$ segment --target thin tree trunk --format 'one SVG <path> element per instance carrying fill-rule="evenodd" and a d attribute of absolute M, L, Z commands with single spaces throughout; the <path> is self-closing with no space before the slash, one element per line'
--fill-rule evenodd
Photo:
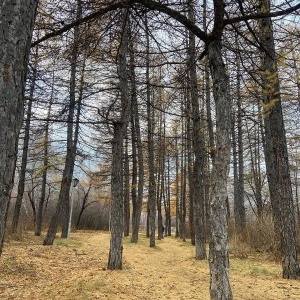
<path fill-rule="evenodd" d="M 80 29 L 77 25 L 74 30 L 74 41 L 72 50 L 71 65 L 70 92 L 69 99 L 69 108 L 67 130 L 67 150 L 60 191 L 59 197 L 55 212 L 52 218 L 45 238 L 43 244 L 46 245 L 52 245 L 54 241 L 59 223 L 62 223 L 62 231 L 61 238 L 68 238 L 68 231 L 70 212 L 70 191 L 73 175 L 77 145 L 77 138 L 75 133 L 73 138 L 74 117 L 76 98 L 76 81 L 78 50 L 78 46 L 77 42 L 80 34 Z M 77 18 L 79 19 L 82 13 L 81 0 L 77 0 Z M 79 127 L 79 122 L 76 122 L 75 127 Z M 77 117 L 80 113 L 80 108 L 77 112 Z M 78 132 L 78 128 L 74 130 Z"/>
<path fill-rule="evenodd" d="M 186 149 L 186 145 L 184 142 L 184 144 L 181 150 L 182 150 L 181 157 L 181 188 L 180 193 L 181 191 L 180 198 L 180 236 L 185 243 L 186 241 L 186 195 L 187 175 L 187 166 L 186 162 L 187 160 Z M 183 122 L 182 126 L 186 125 L 183 120 Z M 183 133 L 186 130 L 182 130 Z"/>
<path fill-rule="evenodd" d="M 132 233 L 131 242 L 137 243 L 138 239 L 138 235 L 142 208 L 143 195 L 144 183 L 144 173 L 143 158 L 143 154 L 140 125 L 139 114 L 139 110 L 137 101 L 136 80 L 135 70 L 134 51 L 133 43 L 131 40 L 130 47 L 130 63 L 131 83 L 132 103 L 133 107 L 132 108 L 134 115 L 134 128 L 137 148 L 138 162 L 138 192 L 137 197 L 135 203 L 133 201 L 132 225 Z"/>
<path fill-rule="evenodd" d="M 124 163 L 124 180 L 123 184 L 124 210 L 124 236 L 129 236 L 130 226 L 130 194 L 129 190 L 130 184 L 129 158 L 128 151 L 128 138 L 126 138 L 125 146 Z M 136 183 L 136 170 L 135 145 L 133 139 L 132 140 L 132 150 L 133 162 L 132 183 L 132 190 L 131 188 L 132 196 L 132 202 L 133 204 L 136 199 L 136 191 L 135 187 Z M 134 126 L 132 122 L 132 131 Z"/>
<path fill-rule="evenodd" d="M 176 130 L 175 149 L 176 153 L 175 154 L 175 168 L 176 176 L 175 180 L 176 184 L 176 197 L 175 201 L 176 209 L 175 231 L 175 236 L 176 238 L 179 237 L 179 232 L 180 214 L 180 208 L 179 189 L 179 158 L 178 147 L 178 143 L 177 130 Z"/>
<path fill-rule="evenodd" d="M 26 70 L 30 49 L 30 45 L 36 9 L 38 1 L 34 0 L 28 0 L 20 1 L 13 0 L 9 1 L 0 1 L 0 46 L 0 70 L 2 70 L 2 75 L 0 81 L 0 146 L 0 256 L 2 254 L 7 214 L 11 192 L 13 187 L 14 177 L 17 155 L 17 148 L 19 133 L 23 123 L 24 90 L 26 75 Z"/>
<path fill-rule="evenodd" d="M 153 123 L 151 111 L 150 81 L 149 66 L 150 65 L 149 46 L 149 30 L 147 20 L 147 15 L 145 20 L 146 26 L 146 31 L 147 45 L 146 50 L 147 54 L 146 61 L 146 78 L 147 90 L 146 94 L 147 98 L 147 121 L 148 129 L 147 127 L 148 137 L 148 156 L 149 188 L 148 186 L 149 194 L 149 201 L 148 205 L 149 209 L 149 221 L 150 247 L 155 247 L 155 227 L 156 211 L 156 207 L 155 203 L 156 201 L 155 197 L 156 189 L 156 185 L 154 171 L 154 152 L 153 129 Z"/>
<path fill-rule="evenodd" d="M 112 160 L 111 183 L 112 202 L 111 205 L 111 234 L 109 256 L 108 265 L 108 269 L 113 270 L 122 269 L 122 254 L 123 248 L 122 244 L 123 222 L 123 197 L 122 192 L 123 180 L 122 176 L 123 156 L 123 140 L 126 134 L 126 130 L 131 116 L 131 103 L 129 95 L 128 79 L 127 64 L 127 60 L 129 32 L 128 10 L 123 12 L 123 30 L 119 49 L 118 62 L 119 69 L 118 71 L 120 91 L 121 93 L 121 103 L 123 108 L 119 120 L 114 122 L 114 129 L 112 145 Z"/>
<path fill-rule="evenodd" d="M 88 202 L 88 198 L 92 185 L 90 184 L 87 191 L 84 195 L 83 202 L 81 206 L 80 212 L 79 213 L 78 218 L 76 222 L 75 228 L 78 228 L 81 220 L 81 218 L 85 209 L 86 209 L 91 202 L 90 203 L 86 203 Z"/>
<path fill-rule="evenodd" d="M 237 117 L 237 124 L 238 134 L 237 138 L 238 144 L 238 191 L 237 196 L 234 207 L 235 223 L 237 232 L 243 236 L 245 234 L 246 226 L 246 218 L 244 200 L 244 174 L 243 143 L 242 120 L 242 109 L 241 104 L 242 106 L 241 91 L 241 76 L 239 52 L 236 55 L 237 80 L 237 104 L 238 108 Z M 238 42 L 236 37 L 236 43 L 238 47 Z"/>
<path fill-rule="evenodd" d="M 19 176 L 18 191 L 16 200 L 14 210 L 12 225 L 12 231 L 14 234 L 17 230 L 19 222 L 20 214 L 24 191 L 25 185 L 25 180 L 27 164 L 28 154 L 29 143 L 30 131 L 31 116 L 33 99 L 34 95 L 36 80 L 37 73 L 38 57 L 38 47 L 36 47 L 36 51 L 34 55 L 34 61 L 33 72 L 30 86 L 30 90 L 27 108 L 27 111 L 25 124 L 22 156 L 21 165 Z"/>
<path fill-rule="evenodd" d="M 44 148 L 43 167 L 42 180 L 41 195 L 40 199 L 38 203 L 37 218 L 37 222 L 36 226 L 35 233 L 36 236 L 40 236 L 42 230 L 43 210 L 46 197 L 46 185 L 47 181 L 48 163 L 48 158 L 49 136 L 49 122 L 51 111 L 53 98 L 54 88 L 54 72 L 53 70 L 52 81 L 52 88 L 49 105 L 48 109 L 47 118 L 45 129 Z"/>
<path fill-rule="evenodd" d="M 195 258 L 201 260 L 206 258 L 206 248 L 205 243 L 206 239 L 205 226 L 205 209 L 204 186 L 204 181 L 203 183 L 204 175 L 205 151 L 205 146 L 203 133 L 201 122 L 201 118 L 199 106 L 199 99 L 197 85 L 196 57 L 195 48 L 195 34 L 189 33 L 188 62 L 190 78 L 189 87 L 191 96 L 193 128 L 193 148 L 195 157 L 193 177 L 194 196 L 193 194 L 194 205 L 195 238 L 196 253 Z M 188 10 L 189 19 L 193 22 L 195 22 L 194 9 L 195 9 L 193 1 L 189 1 Z"/>

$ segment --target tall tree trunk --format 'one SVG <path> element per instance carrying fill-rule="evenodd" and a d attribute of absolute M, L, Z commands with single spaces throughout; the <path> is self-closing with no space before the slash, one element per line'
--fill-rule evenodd
<path fill-rule="evenodd" d="M 262 55 L 262 66 L 261 74 L 262 74 L 264 118 L 266 144 L 265 155 L 268 181 L 276 232 L 280 234 L 281 246 L 283 278 L 295 279 L 300 277 L 300 273 L 297 254 L 297 247 L 293 199 L 286 141 L 282 110 L 280 90 L 274 40 L 272 22 L 270 18 L 265 18 L 260 21 L 260 42 L 263 48 Z M 260 3 L 262 11 L 270 11 L 270 4 L 268 0 L 261 0 Z"/>
<path fill-rule="evenodd" d="M 130 45 L 130 73 L 131 83 L 132 105 L 133 105 L 132 109 L 134 116 L 134 128 L 136 141 L 138 162 L 138 192 L 137 197 L 135 202 L 132 201 L 133 206 L 132 219 L 132 233 L 131 242 L 137 243 L 138 239 L 138 235 L 142 208 L 143 195 L 144 183 L 144 174 L 143 157 L 143 153 L 141 135 L 139 115 L 139 111 L 137 99 L 136 76 L 135 72 L 134 49 L 133 43 L 131 40 Z"/>
<path fill-rule="evenodd" d="M 148 144 L 148 156 L 149 188 L 148 186 L 149 194 L 148 204 L 149 210 L 149 219 L 150 247 L 155 247 L 155 230 L 156 208 L 155 204 L 156 200 L 155 192 L 156 194 L 156 184 L 154 170 L 154 152 L 153 129 L 153 123 L 151 111 L 152 105 L 151 106 L 150 83 L 150 75 L 149 73 L 150 63 L 149 46 L 150 48 L 149 34 L 149 30 L 148 26 L 147 15 L 145 20 L 146 26 L 146 32 L 147 46 L 146 53 L 147 51 L 146 60 L 146 78 L 147 90 L 146 94 L 147 98 L 147 122 Z"/>
<path fill-rule="evenodd" d="M 166 216 L 165 223 L 165 236 L 171 236 L 171 188 L 170 169 L 170 153 L 169 151 L 167 158 L 167 163 L 166 178 L 167 186 L 166 191 L 165 210 L 165 218 Z"/>
<path fill-rule="evenodd" d="M 163 232 L 162 211 L 162 201 L 163 185 L 164 177 L 163 179 L 164 165 L 164 151 L 163 146 L 164 148 L 162 136 L 163 136 L 163 128 L 162 130 L 163 125 L 162 116 L 163 112 L 162 111 L 159 113 L 158 120 L 158 151 L 157 158 L 158 164 L 156 168 L 157 176 L 157 188 L 156 192 L 157 210 L 157 237 L 160 241 L 163 237 Z M 163 108 L 161 93 L 161 87 L 159 90 L 159 104 L 157 105 L 161 105 L 161 109 L 163 110 L 162 106 Z"/>
<path fill-rule="evenodd" d="M 32 106 L 35 88 L 37 72 L 38 60 L 38 46 L 36 49 L 34 56 L 34 63 L 30 87 L 29 99 L 28 99 L 26 119 L 25 124 L 24 133 L 24 137 L 22 150 L 22 154 L 21 167 L 19 175 L 18 191 L 16 200 L 14 210 L 12 225 L 12 231 L 14 234 L 17 230 L 19 222 L 20 214 L 24 191 L 25 185 L 26 170 L 27 166 L 28 152 L 29 145 L 30 129 L 31 118 Z"/>
<path fill-rule="evenodd" d="M 62 231 L 61 238 L 68 238 L 68 231 L 70 212 L 70 191 L 73 175 L 77 145 L 77 138 L 75 133 L 73 138 L 74 122 L 74 117 L 76 98 L 76 78 L 78 58 L 78 46 L 77 42 L 80 34 L 80 29 L 77 25 L 74 30 L 74 39 L 72 48 L 70 85 L 69 106 L 67 130 L 67 150 L 60 191 L 58 202 L 56 206 L 55 212 L 52 218 L 45 238 L 43 244 L 46 245 L 52 245 L 54 241 L 59 223 L 62 223 Z M 81 0 L 77 0 L 77 12 L 76 14 L 78 20 L 82 14 Z M 79 122 L 76 122 L 75 127 L 79 127 Z M 80 115 L 80 108 L 76 113 Z M 74 129 L 76 130 L 78 135 L 78 129 Z"/>
<path fill-rule="evenodd" d="M 193 148 L 195 157 L 193 177 L 193 183 L 194 193 L 193 197 L 194 203 L 195 238 L 196 254 L 196 259 L 201 260 L 206 258 L 206 248 L 205 243 L 206 239 L 205 228 L 205 209 L 204 186 L 204 181 L 203 183 L 204 175 L 205 151 L 205 146 L 203 132 L 201 123 L 200 106 L 198 93 L 197 82 L 196 60 L 195 41 L 195 35 L 190 32 L 189 34 L 188 63 L 190 79 L 189 85 L 191 98 L 193 122 Z M 188 10 L 189 19 L 194 23 L 195 22 L 194 9 L 195 9 L 193 1 L 189 1 Z"/>
<path fill-rule="evenodd" d="M 0 79 L 0 144 L 0 255 L 2 253 L 8 206 L 13 185 L 17 154 L 17 148 L 19 133 L 23 123 L 24 89 L 26 76 L 26 72 L 35 15 L 38 1 L 34 0 L 28 0 L 20 1 L 13 0 L 9 1 L 0 1 L 0 17 L 1 21 L 0 26 L 0 68 L 2 72 Z"/>
<path fill-rule="evenodd" d="M 189 186 L 189 222 L 190 232 L 191 244 L 195 246 L 195 224 L 194 219 L 195 221 L 194 214 L 195 209 L 194 206 L 194 198 L 195 192 L 193 168 L 194 164 L 194 158 L 192 146 L 192 122 L 191 114 L 192 116 L 191 109 L 191 94 L 190 96 L 191 79 L 188 75 L 187 82 L 187 89 L 186 87 L 187 99 L 186 107 L 187 115 L 187 128 L 186 132 L 187 148 L 188 180 Z M 187 63 L 187 69 L 189 70 L 190 66 L 189 61 Z"/>
<path fill-rule="evenodd" d="M 242 115 L 241 82 L 241 78 L 240 61 L 239 52 L 236 55 L 237 80 L 237 105 L 238 107 L 237 116 L 238 142 L 238 190 L 237 196 L 235 199 L 234 207 L 235 223 L 237 232 L 244 236 L 246 227 L 246 218 L 244 200 L 244 172 L 243 149 L 243 143 L 242 120 Z M 238 42 L 236 38 L 236 43 L 238 47 Z"/>
<path fill-rule="evenodd" d="M 230 159 L 230 116 L 231 102 L 228 93 L 228 78 L 226 72 L 225 66 L 222 59 L 221 46 L 221 38 L 218 32 L 217 32 L 214 40 L 211 40 L 208 45 L 208 53 L 213 83 L 213 92 L 216 108 L 216 144 L 215 155 L 213 163 L 212 178 L 212 192 L 210 204 L 210 228 L 211 232 L 210 241 L 209 261 L 210 269 L 210 295 L 212 300 L 216 299 L 233 299 L 229 278 L 229 260 L 227 212 L 227 201 L 228 197 L 227 190 L 227 180 L 229 171 Z M 219 22 L 220 20 L 216 19 L 215 22 Z"/>
<path fill-rule="evenodd" d="M 182 147 L 181 152 L 181 180 L 180 201 L 180 236 L 185 243 L 186 241 L 186 196 L 187 176 L 187 165 L 186 144 L 184 141 Z M 184 127 L 186 128 L 186 123 L 185 125 L 184 119 L 182 123 L 183 129 L 182 127 L 182 132 L 185 132 Z M 181 140 L 186 140 L 186 136 Z"/>
<path fill-rule="evenodd" d="M 176 176 L 175 180 L 176 184 L 176 196 L 175 200 L 176 210 L 175 229 L 175 236 L 176 238 L 179 237 L 179 232 L 180 214 L 180 209 L 179 186 L 179 155 L 177 130 L 176 129 L 175 148 L 175 170 Z"/>
<path fill-rule="evenodd" d="M 123 180 L 122 176 L 123 156 L 123 140 L 126 134 L 126 130 L 131 116 L 131 102 L 129 96 L 127 64 L 127 60 L 129 32 L 128 10 L 125 10 L 122 15 L 123 19 L 122 33 L 118 58 L 118 68 L 119 84 L 121 96 L 121 105 L 123 108 L 119 120 L 114 122 L 114 128 L 112 146 L 112 159 L 111 182 L 112 203 L 111 204 L 111 234 L 109 256 L 108 269 L 113 270 L 122 269 L 122 254 L 123 248 L 122 244 L 123 222 L 123 203 L 122 186 Z"/>
<path fill-rule="evenodd" d="M 123 171 L 124 173 L 123 191 L 124 211 L 124 236 L 129 236 L 130 226 L 130 194 L 129 190 L 130 184 L 130 174 L 129 165 L 128 144 L 128 138 L 127 136 L 125 144 L 124 165 Z M 136 173 L 135 168 L 136 170 L 135 153 L 135 145 L 132 138 L 132 150 L 133 162 L 132 183 L 132 190 L 131 188 L 132 196 L 132 204 L 136 198 L 135 184 L 136 178 Z M 134 125 L 132 122 L 132 128 Z M 131 129 L 134 130 L 133 128 Z"/>
<path fill-rule="evenodd" d="M 46 185 L 47 181 L 48 165 L 49 161 L 48 160 L 49 135 L 49 120 L 50 118 L 52 105 L 54 89 L 54 72 L 53 70 L 52 81 L 52 87 L 50 99 L 47 116 L 47 119 L 45 127 L 44 149 L 43 158 L 43 167 L 42 180 L 41 195 L 40 199 L 38 203 L 37 216 L 37 222 L 36 224 L 35 235 L 40 237 L 42 229 L 43 211 L 44 205 L 46 198 Z"/>

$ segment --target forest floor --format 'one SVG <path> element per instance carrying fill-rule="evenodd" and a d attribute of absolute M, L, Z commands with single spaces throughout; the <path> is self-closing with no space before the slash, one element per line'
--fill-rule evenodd
<path fill-rule="evenodd" d="M 127 300 L 180 299 L 184 300 L 197 299 L 204 300 L 209 298 L 209 270 L 207 261 L 197 261 L 193 258 L 195 249 L 188 243 L 172 237 L 168 237 L 156 242 L 156 248 L 148 248 L 148 241 L 142 233 L 138 244 L 131 244 L 129 238 L 124 238 L 123 263 L 123 271 L 107 271 L 107 265 L 110 235 L 106 232 L 90 232 L 84 231 L 71 234 L 70 240 L 56 239 L 54 246 L 43 246 L 41 237 L 35 237 L 30 233 L 23 234 L 22 239 L 18 241 L 8 238 L 4 245 L 4 249 L 0 262 L 0 299 L 35 299 L 39 300 L 60 299 L 78 300 L 97 299 Z M 256 255 L 243 259 L 230 257 L 231 268 L 230 275 L 234 298 L 238 300 L 300 299 L 300 281 L 281 279 L 281 269 L 280 264 L 272 262 L 261 255 Z"/>

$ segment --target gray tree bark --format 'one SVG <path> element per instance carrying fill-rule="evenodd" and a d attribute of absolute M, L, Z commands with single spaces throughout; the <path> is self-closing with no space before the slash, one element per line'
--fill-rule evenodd
<path fill-rule="evenodd" d="M 17 1 L 18 0 L 5 1 L 1 0 L 0 3 L 0 68 L 2 71 L 2 76 L 0 76 L 0 125 L 1 129 L 0 134 L 0 254 L 2 253 L 6 223 L 7 212 L 11 193 L 13 186 L 14 176 L 17 154 L 17 146 L 19 134 L 23 121 L 24 94 L 24 90 L 26 75 L 26 71 L 29 53 L 35 14 L 38 2 L 37 0 L 31 0 Z"/>
<path fill-rule="evenodd" d="M 52 81 L 52 88 L 50 100 L 48 110 L 47 116 L 48 120 L 46 122 L 45 129 L 44 150 L 43 167 L 42 180 L 41 195 L 40 199 L 38 203 L 37 216 L 37 222 L 36 224 L 35 235 L 40 237 L 42 229 L 43 211 L 44 205 L 46 198 L 46 185 L 47 181 L 48 165 L 48 159 L 49 137 L 49 122 L 51 111 L 53 98 L 54 88 L 54 72 L 53 70 Z"/>
<path fill-rule="evenodd" d="M 210 227 L 211 231 L 210 242 L 209 260 L 210 270 L 210 293 L 211 299 L 233 299 L 229 278 L 229 260 L 228 237 L 227 210 L 227 180 L 229 172 L 230 158 L 230 118 L 231 102 L 228 93 L 228 78 L 226 72 L 225 66 L 222 59 L 221 48 L 221 37 L 209 42 L 208 51 L 210 65 L 213 82 L 213 92 L 216 108 L 216 138 L 215 143 L 216 147 L 212 173 L 212 192 L 210 206 Z"/>
<path fill-rule="evenodd" d="M 261 69 L 263 89 L 264 115 L 265 135 L 266 139 L 265 144 L 265 155 L 269 188 L 276 232 L 280 234 L 281 246 L 283 278 L 290 279 L 296 279 L 300 277 L 300 272 L 298 260 L 295 221 L 292 190 L 286 140 L 282 110 L 278 71 L 272 23 L 271 18 L 263 18 L 260 23 L 260 41 L 262 48 L 262 64 Z M 270 10 L 270 4 L 268 0 L 260 0 L 261 10 Z"/>
<path fill-rule="evenodd" d="M 61 185 L 58 202 L 56 206 L 55 212 L 52 218 L 45 238 L 43 244 L 46 245 L 52 245 L 55 238 L 58 226 L 61 222 L 62 230 L 61 238 L 68 238 L 68 231 L 70 208 L 70 190 L 72 182 L 75 160 L 76 156 L 79 122 L 75 122 L 75 134 L 74 131 L 74 117 L 76 98 L 76 80 L 78 53 L 78 44 L 77 44 L 80 34 L 80 29 L 77 25 L 74 30 L 74 37 L 72 49 L 71 64 L 70 86 L 69 97 L 69 107 L 67 129 L 67 150 Z M 77 10 L 76 15 L 79 19 L 82 13 L 81 0 L 77 0 Z M 80 114 L 80 106 L 78 102 L 77 118 Z"/>
<path fill-rule="evenodd" d="M 137 186 L 138 190 L 137 194 L 136 201 L 132 201 L 132 209 L 133 207 L 132 216 L 132 233 L 131 242 L 137 243 L 138 239 L 138 235 L 139 229 L 143 198 L 144 178 L 143 152 L 142 145 L 140 127 L 139 113 L 139 109 L 137 99 L 136 77 L 135 70 L 134 51 L 133 40 L 130 43 L 130 70 L 132 102 L 132 111 L 134 115 L 134 121 L 133 119 L 134 127 L 132 130 L 134 130 L 135 134 L 137 153 L 138 163 L 137 161 L 138 169 L 138 181 Z"/>
<path fill-rule="evenodd" d="M 146 34 L 147 44 L 146 49 L 147 54 L 146 57 L 146 81 L 147 89 L 146 93 L 147 101 L 147 124 L 148 146 L 148 160 L 149 184 L 148 188 L 149 192 L 148 204 L 149 212 L 149 227 L 150 247 L 155 247 L 155 233 L 156 225 L 155 227 L 156 211 L 156 183 L 154 171 L 155 170 L 154 163 L 154 149 L 153 130 L 152 107 L 151 103 L 150 76 L 149 70 L 150 68 L 150 62 L 149 49 L 150 45 L 149 30 L 148 26 L 147 15 L 145 20 L 146 28 Z"/>
<path fill-rule="evenodd" d="M 194 195 L 193 194 L 194 205 L 195 238 L 196 253 L 195 258 L 201 260 L 206 258 L 206 248 L 205 241 L 206 243 L 205 222 L 205 209 L 204 186 L 204 175 L 205 153 L 205 145 L 201 121 L 199 97 L 198 93 L 196 64 L 195 41 L 195 35 L 190 32 L 189 35 L 188 60 L 189 75 L 190 79 L 189 85 L 191 97 L 193 129 L 193 149 L 195 157 L 193 176 L 193 181 Z M 193 1 L 189 1 L 188 10 L 189 20 L 195 22 L 194 8 L 195 9 Z"/>
<path fill-rule="evenodd" d="M 130 226 L 130 190 L 129 192 L 130 184 L 130 173 L 129 164 L 128 143 L 128 138 L 127 136 L 125 144 L 124 159 L 123 178 L 124 176 L 123 186 L 124 218 L 124 237 L 129 236 Z M 135 187 L 134 181 L 136 177 L 136 170 L 135 172 L 136 167 L 135 150 L 136 152 L 134 143 L 132 143 L 132 158 L 133 156 L 132 165 L 133 165 L 132 172 L 132 187 L 131 191 L 132 195 L 132 204 L 134 201 L 136 196 Z M 132 124 L 133 128 L 134 124 Z"/>
<path fill-rule="evenodd" d="M 29 144 L 30 130 L 31 116 L 34 93 L 35 88 L 37 71 L 38 57 L 38 47 L 36 47 L 36 51 L 34 55 L 34 63 L 32 77 L 30 87 L 29 97 L 27 106 L 26 121 L 25 120 L 24 137 L 22 150 L 21 168 L 19 174 L 18 191 L 16 200 L 14 210 L 12 225 L 12 231 L 14 234 L 17 230 L 19 222 L 21 208 L 23 197 L 25 185 L 25 181 L 27 164 Z"/>
<path fill-rule="evenodd" d="M 126 134 L 126 130 L 131 116 L 131 103 L 129 95 L 127 63 L 128 43 L 129 37 L 128 12 L 127 10 L 123 12 L 122 33 L 119 50 L 118 61 L 118 67 L 119 85 L 121 97 L 121 103 L 122 111 L 119 120 L 114 122 L 114 129 L 112 145 L 112 159 L 111 182 L 112 203 L 111 204 L 111 234 L 109 256 L 108 269 L 113 270 L 122 269 L 122 254 L 123 248 L 122 244 L 123 222 L 123 175 L 123 140 Z"/>
<path fill-rule="evenodd" d="M 245 233 L 246 225 L 246 217 L 244 199 L 244 168 L 243 147 L 243 143 L 242 120 L 242 110 L 241 87 L 241 74 L 239 53 L 237 53 L 236 56 L 237 80 L 236 95 L 237 93 L 237 104 L 238 108 L 237 115 L 237 142 L 238 150 L 237 154 L 238 162 L 238 173 L 237 188 L 237 192 L 234 203 L 234 210 L 236 231 L 242 235 Z M 238 42 L 236 38 L 236 43 L 238 48 Z"/>

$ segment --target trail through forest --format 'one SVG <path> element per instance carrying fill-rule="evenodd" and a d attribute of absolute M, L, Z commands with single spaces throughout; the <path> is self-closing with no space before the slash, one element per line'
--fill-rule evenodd
<path fill-rule="evenodd" d="M 131 300 L 176 299 L 186 300 L 195 299 L 204 300 L 209 299 L 209 276 L 208 261 L 194 261 L 194 249 L 189 242 L 185 243 L 173 237 L 169 237 L 157 242 L 157 246 L 153 248 L 148 248 L 148 240 L 141 234 L 139 244 L 131 244 L 129 238 L 125 238 L 123 251 L 124 263 L 122 271 L 110 271 L 106 269 L 109 249 L 109 232 L 85 232 L 71 233 L 71 240 L 57 239 L 54 246 L 42 246 L 42 238 L 27 234 L 23 234 L 21 241 L 8 240 L 5 245 L 3 254 L 0 260 L 0 299 L 67 299 L 71 300 L 88 299 L 110 299 L 114 300 L 123 299 Z M 274 299 L 300 299 L 300 281 L 281 279 L 281 268 L 279 264 L 265 260 L 261 255 L 245 259 L 231 258 L 231 281 L 235 299 L 243 300 Z"/>

